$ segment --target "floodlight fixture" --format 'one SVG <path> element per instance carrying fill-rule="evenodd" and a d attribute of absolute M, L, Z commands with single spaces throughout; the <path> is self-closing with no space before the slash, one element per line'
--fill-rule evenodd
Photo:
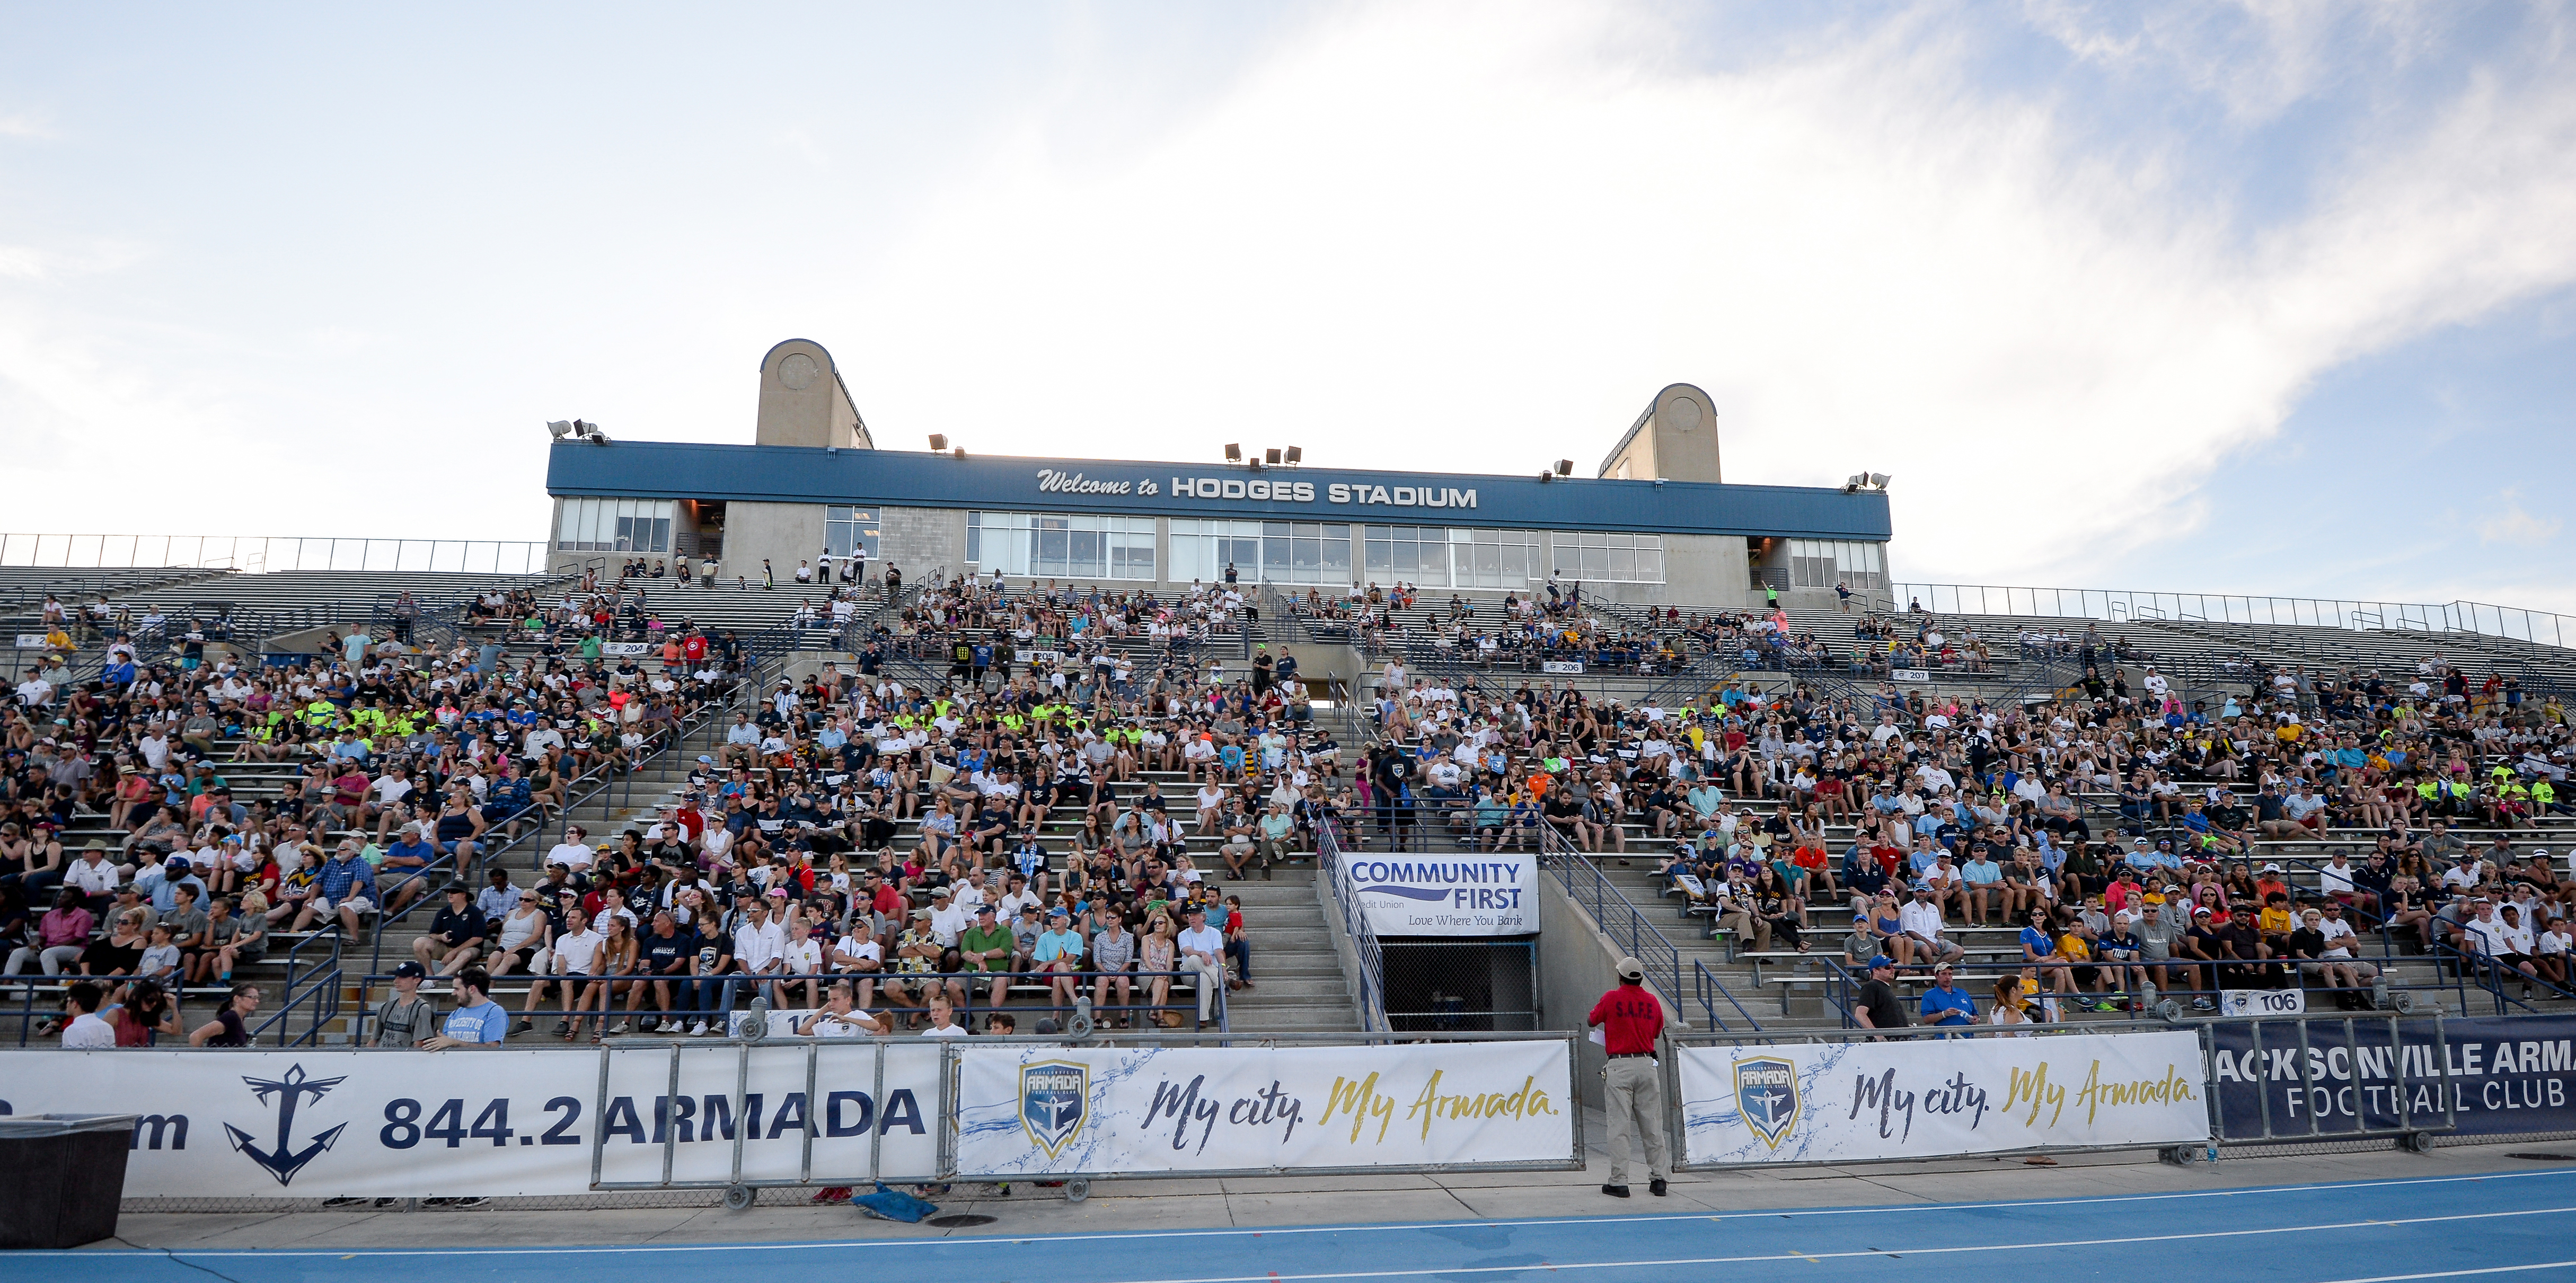
<path fill-rule="evenodd" d="M 1224 457 L 1227 462 L 1232 463 L 1242 462 L 1243 457 L 1239 443 L 1229 443 L 1224 446 Z"/>
<path fill-rule="evenodd" d="M 1292 445 L 1286 448 L 1284 456 L 1285 462 L 1291 465 L 1296 465 L 1302 463 L 1302 447 Z"/>
<path fill-rule="evenodd" d="M 948 445 L 948 438 L 943 434 L 932 433 L 927 437 L 931 451 L 935 453 L 947 451 Z"/>
<path fill-rule="evenodd" d="M 572 421 L 558 421 L 548 421 L 546 426 L 552 439 L 561 440 L 572 434 L 573 426 Z"/>

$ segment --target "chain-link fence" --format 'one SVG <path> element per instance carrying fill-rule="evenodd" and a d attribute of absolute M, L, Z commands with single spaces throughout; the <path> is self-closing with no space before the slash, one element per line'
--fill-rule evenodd
<path fill-rule="evenodd" d="M 1397 1032 L 1524 1032 L 1538 1030 L 1535 938 L 1495 940 L 1426 940 L 1389 938 L 1381 941 L 1384 994 L 1388 1023 Z"/>

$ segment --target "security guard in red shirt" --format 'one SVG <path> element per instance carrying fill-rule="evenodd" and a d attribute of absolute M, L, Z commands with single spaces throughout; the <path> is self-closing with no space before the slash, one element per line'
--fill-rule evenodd
<path fill-rule="evenodd" d="M 1650 1177 L 1649 1192 L 1658 1197 L 1667 1195 L 1670 1164 L 1662 1084 L 1655 1055 L 1664 1020 L 1660 1001 L 1643 987 L 1644 965 L 1635 957 L 1623 957 L 1615 965 L 1621 984 L 1603 995 L 1587 1017 L 1587 1025 L 1601 1027 L 1606 1054 L 1604 1105 L 1608 1123 L 1610 1160 L 1609 1181 L 1601 1187 L 1604 1194 L 1625 1199 L 1630 1196 L 1627 1180 L 1631 1125 L 1642 1134 Z"/>

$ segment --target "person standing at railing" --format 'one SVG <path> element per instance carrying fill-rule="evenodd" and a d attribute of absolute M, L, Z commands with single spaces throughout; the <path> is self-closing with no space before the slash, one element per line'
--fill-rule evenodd
<path fill-rule="evenodd" d="M 1607 1058 L 1604 1070 L 1604 1106 L 1609 1132 L 1610 1168 L 1601 1192 L 1612 1197 L 1629 1198 L 1628 1173 L 1632 1127 L 1642 1136 L 1652 1195 L 1660 1197 L 1668 1193 L 1670 1158 L 1662 1085 L 1655 1053 L 1664 1022 L 1661 1002 L 1644 988 L 1644 964 L 1634 957 L 1623 957 L 1615 964 L 1620 983 L 1601 997 L 1587 1016 L 1587 1027 L 1598 1027 Z"/>

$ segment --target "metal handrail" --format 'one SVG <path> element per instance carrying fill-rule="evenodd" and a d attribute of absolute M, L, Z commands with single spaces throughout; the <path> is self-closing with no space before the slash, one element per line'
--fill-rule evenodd
<path fill-rule="evenodd" d="M 2170 619 L 2188 617 L 2205 622 L 2460 632 L 2561 647 L 2576 645 L 2576 618 L 2550 612 L 2461 600 L 2437 604 L 2264 595 L 1962 584 L 1894 583 L 1890 592 L 1909 609 L 1918 599 L 1928 613 L 2114 619 Z"/>
<path fill-rule="evenodd" d="M 533 574 L 543 572 L 549 546 L 545 541 L 458 540 L 352 537 L 307 537 L 240 535 L 152 535 L 47 532 L 41 533 L 0 533 L 0 565 L 104 569 L 146 568 L 227 569 L 253 574 L 285 570 L 390 571 Z M 488 550 L 488 566 L 478 565 L 478 550 Z"/>
<path fill-rule="evenodd" d="M 1610 882 L 1598 865 L 1549 827 L 1541 827 L 1541 866 L 1552 866 L 1570 896 L 1590 914 L 1603 933 L 1644 964 L 1649 976 L 1677 1006 L 1687 994 L 1697 1000 L 1710 1029 L 1727 1031 L 1716 1001 L 1721 998 L 1752 1031 L 1762 1028 L 1723 983 L 1698 960 L 1692 960 L 1693 971 L 1685 976 L 1680 949 Z"/>
<path fill-rule="evenodd" d="M 1382 949 L 1358 901 L 1342 856 L 1338 828 L 1329 818 L 1318 817 L 1313 826 L 1320 873 L 1331 886 L 1345 928 L 1358 959 L 1360 988 L 1358 1000 L 1361 1027 L 1364 1032 L 1384 1032 L 1392 1028 L 1384 1002 Z"/>

